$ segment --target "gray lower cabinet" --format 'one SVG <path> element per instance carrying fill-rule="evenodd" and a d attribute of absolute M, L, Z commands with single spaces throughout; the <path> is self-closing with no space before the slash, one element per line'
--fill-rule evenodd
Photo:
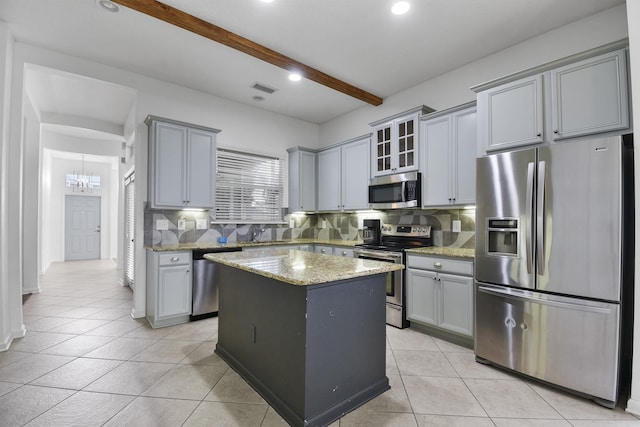
<path fill-rule="evenodd" d="M 451 333 L 466 339 L 473 340 L 473 320 L 474 316 L 473 297 L 473 262 L 464 260 L 417 255 L 411 255 L 407 256 L 407 319 L 414 322 L 433 328 L 446 333 Z"/>
<path fill-rule="evenodd" d="M 156 252 L 148 250 L 147 255 L 147 302 L 146 306 L 147 318 L 153 328 L 178 324 L 188 322 L 192 304 L 192 251 L 178 251 Z"/>
<path fill-rule="evenodd" d="M 215 197 L 215 183 L 216 135 L 220 130 L 201 127 L 158 117 L 149 116 L 145 121 L 149 128 L 149 200 L 151 208 L 188 208 L 213 209 Z"/>
<path fill-rule="evenodd" d="M 345 257 L 352 258 L 354 257 L 354 253 L 353 248 L 339 247 L 333 247 L 333 252 L 332 252 L 334 256 L 341 256 Z"/>
<path fill-rule="evenodd" d="M 314 252 L 323 254 L 332 255 L 333 255 L 333 248 L 332 246 L 324 245 L 314 244 Z"/>

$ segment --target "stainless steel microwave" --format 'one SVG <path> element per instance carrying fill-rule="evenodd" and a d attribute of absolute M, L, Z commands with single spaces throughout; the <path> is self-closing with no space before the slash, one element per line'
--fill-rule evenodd
<path fill-rule="evenodd" d="M 417 172 L 408 172 L 408 173 L 389 175 L 371 178 L 369 186 L 369 207 L 373 209 L 396 209 L 417 207 L 421 207 L 421 174 Z"/>

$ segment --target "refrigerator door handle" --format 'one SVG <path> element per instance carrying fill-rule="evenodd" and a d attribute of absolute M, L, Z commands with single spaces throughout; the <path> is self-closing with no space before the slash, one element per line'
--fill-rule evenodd
<path fill-rule="evenodd" d="M 533 253 L 534 249 L 533 244 L 534 223 L 533 218 L 533 200 L 534 196 L 533 191 L 535 166 L 533 162 L 528 163 L 526 190 L 526 211 L 525 213 L 526 217 L 525 224 L 526 254 L 527 273 L 532 275 L 533 267 Z"/>
<path fill-rule="evenodd" d="M 512 299 L 518 299 L 543 305 L 589 312 L 605 314 L 611 314 L 611 309 L 600 306 L 589 305 L 576 303 L 569 303 L 542 298 L 534 296 L 525 291 L 509 288 L 501 288 L 478 285 L 478 291 L 491 295 L 501 297 Z"/>
<path fill-rule="evenodd" d="M 545 272 L 545 209 L 546 172 L 546 161 L 540 161 L 538 165 L 537 199 L 536 238 L 536 242 L 537 254 L 536 252 L 538 274 L 544 276 Z"/>

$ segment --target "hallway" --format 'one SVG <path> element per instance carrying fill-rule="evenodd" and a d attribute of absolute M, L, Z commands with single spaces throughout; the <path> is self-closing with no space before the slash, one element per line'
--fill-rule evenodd
<path fill-rule="evenodd" d="M 217 318 L 153 330 L 144 319 L 131 319 L 131 291 L 118 285 L 118 272 L 111 260 L 55 263 L 41 279 L 42 293 L 29 296 L 24 304 L 24 318 L 28 331 L 26 337 L 16 340 L 9 351 L 0 354 L 0 426 L 206 426 L 270 427 L 287 425 L 241 378 L 213 353 L 217 337 Z M 330 427 L 371 426 L 409 427 L 438 426 L 640 426 L 640 420 L 620 410 L 607 410 L 593 403 L 476 363 L 470 350 L 412 330 L 387 327 L 387 372 L 392 389 L 336 422 Z"/>

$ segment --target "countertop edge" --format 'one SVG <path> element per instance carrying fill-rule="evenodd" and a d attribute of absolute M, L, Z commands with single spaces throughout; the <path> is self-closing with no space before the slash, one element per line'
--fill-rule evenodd
<path fill-rule="evenodd" d="M 305 251 L 272 249 L 257 253 L 244 253 L 240 252 L 208 254 L 204 256 L 207 260 L 277 280 L 291 285 L 302 286 L 318 285 L 380 274 L 403 269 L 405 265 L 352 258 L 337 257 Z M 246 264 L 249 260 L 264 257 L 283 257 L 283 271 L 278 273 Z M 308 272 L 302 272 L 294 273 L 296 270 L 293 265 L 288 259 L 284 258 L 292 252 L 298 256 L 298 261 L 305 263 L 310 261 Z M 329 262 L 329 258 L 341 265 L 326 269 L 322 272 L 317 271 L 320 267 L 324 267 Z M 356 270 L 354 266 L 363 264 L 364 262 L 373 266 L 363 270 Z"/>

